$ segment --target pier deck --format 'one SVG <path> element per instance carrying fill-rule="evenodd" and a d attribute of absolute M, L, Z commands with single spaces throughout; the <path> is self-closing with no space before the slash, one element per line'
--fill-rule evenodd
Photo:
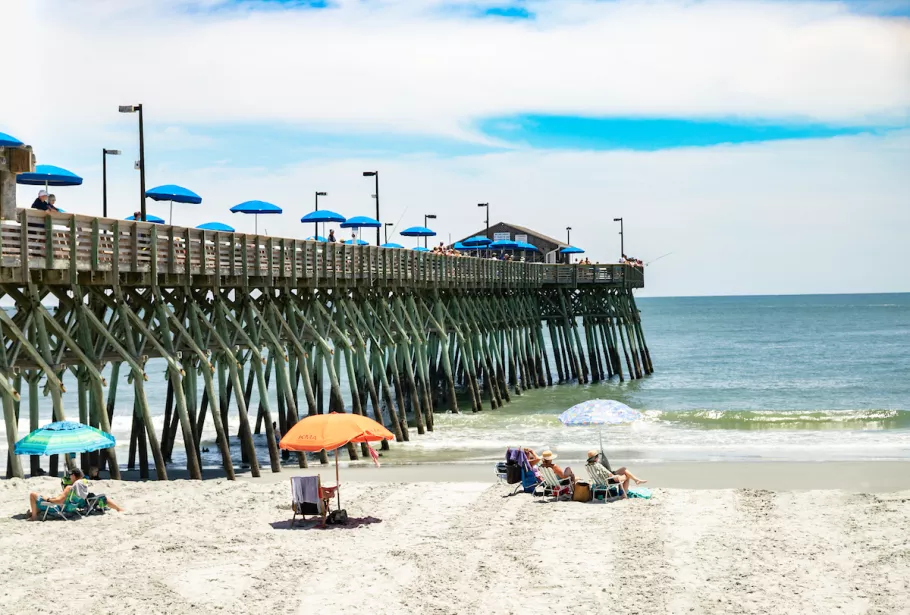
<path fill-rule="evenodd" d="M 168 460 L 176 443 L 183 443 L 190 477 L 202 478 L 199 450 L 205 423 L 212 422 L 225 471 L 233 478 L 230 440 L 238 437 L 243 459 L 255 477 L 260 471 L 252 435 L 264 426 L 271 470 L 281 471 L 272 420 L 283 434 L 303 415 L 334 411 L 367 414 L 389 427 L 400 442 L 433 429 L 434 412 L 494 409 L 526 390 L 545 386 L 561 383 L 644 377 L 653 370 L 632 290 L 644 286 L 643 271 L 627 265 L 557 265 L 447 256 L 417 251 L 211 231 L 20 209 L 15 220 L 0 224 L 0 298 L 14 301 L 15 311 L 0 310 L 0 395 L 10 450 L 17 439 L 23 388 L 27 388 L 29 429 L 39 427 L 39 382 L 44 381 L 56 420 L 64 420 L 64 373 L 71 372 L 77 379 L 79 421 L 110 431 L 121 367 L 129 371 L 136 401 L 127 467 L 139 460 L 140 474 L 166 480 Z M 156 433 L 144 388 L 147 360 L 158 356 L 167 362 L 168 390 L 163 429 Z M 83 457 L 82 464 L 107 465 L 113 477 L 120 476 L 115 449 Z M 6 474 L 23 476 L 19 458 L 11 455 Z M 270 408 L 269 383 L 277 390 L 278 408 Z M 258 408 L 249 408 L 254 385 L 261 401 Z M 33 475 L 40 460 L 31 458 Z"/>

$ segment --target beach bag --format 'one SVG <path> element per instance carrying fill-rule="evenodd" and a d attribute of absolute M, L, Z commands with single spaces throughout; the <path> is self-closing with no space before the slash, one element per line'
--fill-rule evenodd
<path fill-rule="evenodd" d="M 526 493 L 534 493 L 537 486 L 541 481 L 533 468 L 530 470 L 522 470 L 522 481 L 523 491 Z"/>
<path fill-rule="evenodd" d="M 348 520 L 348 515 L 345 509 L 339 509 L 333 511 L 329 513 L 326 519 L 326 523 L 330 525 L 345 525 Z"/>
<path fill-rule="evenodd" d="M 575 484 L 572 501 L 585 502 L 591 501 L 592 497 L 592 492 L 590 483 L 580 481 Z"/>
<path fill-rule="evenodd" d="M 506 465 L 506 479 L 508 484 L 516 484 L 522 482 L 522 469 L 517 463 L 511 462 Z"/>

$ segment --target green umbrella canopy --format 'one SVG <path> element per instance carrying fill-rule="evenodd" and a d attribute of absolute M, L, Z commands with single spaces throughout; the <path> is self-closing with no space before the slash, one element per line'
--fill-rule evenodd
<path fill-rule="evenodd" d="M 84 424 L 66 421 L 62 421 L 49 424 L 30 433 L 15 444 L 15 455 L 53 455 L 71 453 L 86 453 L 115 446 L 116 442 L 113 436 L 93 427 Z"/>

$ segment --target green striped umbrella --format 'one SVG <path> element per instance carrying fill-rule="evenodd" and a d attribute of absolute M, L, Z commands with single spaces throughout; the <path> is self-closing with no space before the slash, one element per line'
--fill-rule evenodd
<path fill-rule="evenodd" d="M 80 423 L 63 421 L 48 424 L 30 433 L 15 444 L 15 455 L 54 455 L 70 453 L 86 453 L 115 446 L 116 442 L 113 436 L 93 427 Z"/>

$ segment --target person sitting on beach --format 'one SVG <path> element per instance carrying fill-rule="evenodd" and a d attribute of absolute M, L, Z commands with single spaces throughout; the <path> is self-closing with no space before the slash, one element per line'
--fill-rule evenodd
<path fill-rule="evenodd" d="M 540 455 L 541 463 L 541 467 L 552 468 L 556 476 L 560 479 L 569 478 L 574 486 L 576 478 L 572 470 L 568 467 L 563 469 L 553 463 L 553 460 L 558 456 L 547 450 Z"/>
<path fill-rule="evenodd" d="M 75 482 L 82 478 L 82 471 L 78 469 L 74 469 L 70 473 L 69 477 L 72 483 L 66 486 L 60 495 L 49 498 L 45 498 L 34 492 L 29 493 L 30 516 L 28 520 L 33 521 L 39 520 L 39 512 L 43 511 L 50 505 L 57 505 L 62 504 L 67 500 Z"/>
<path fill-rule="evenodd" d="M 529 448 L 526 448 L 522 450 L 525 454 L 527 460 L 532 469 L 537 467 L 536 466 L 540 463 L 540 459 L 533 450 Z"/>
<path fill-rule="evenodd" d="M 630 481 L 634 481 L 636 485 L 647 483 L 649 481 L 637 477 L 630 472 L 625 466 L 611 472 L 605 465 L 604 468 L 610 474 L 610 478 L 609 482 L 615 484 L 621 484 L 623 491 L 623 497 L 626 497 Z M 589 450 L 587 454 L 587 465 L 595 465 L 600 463 L 600 453 L 594 450 Z"/>

